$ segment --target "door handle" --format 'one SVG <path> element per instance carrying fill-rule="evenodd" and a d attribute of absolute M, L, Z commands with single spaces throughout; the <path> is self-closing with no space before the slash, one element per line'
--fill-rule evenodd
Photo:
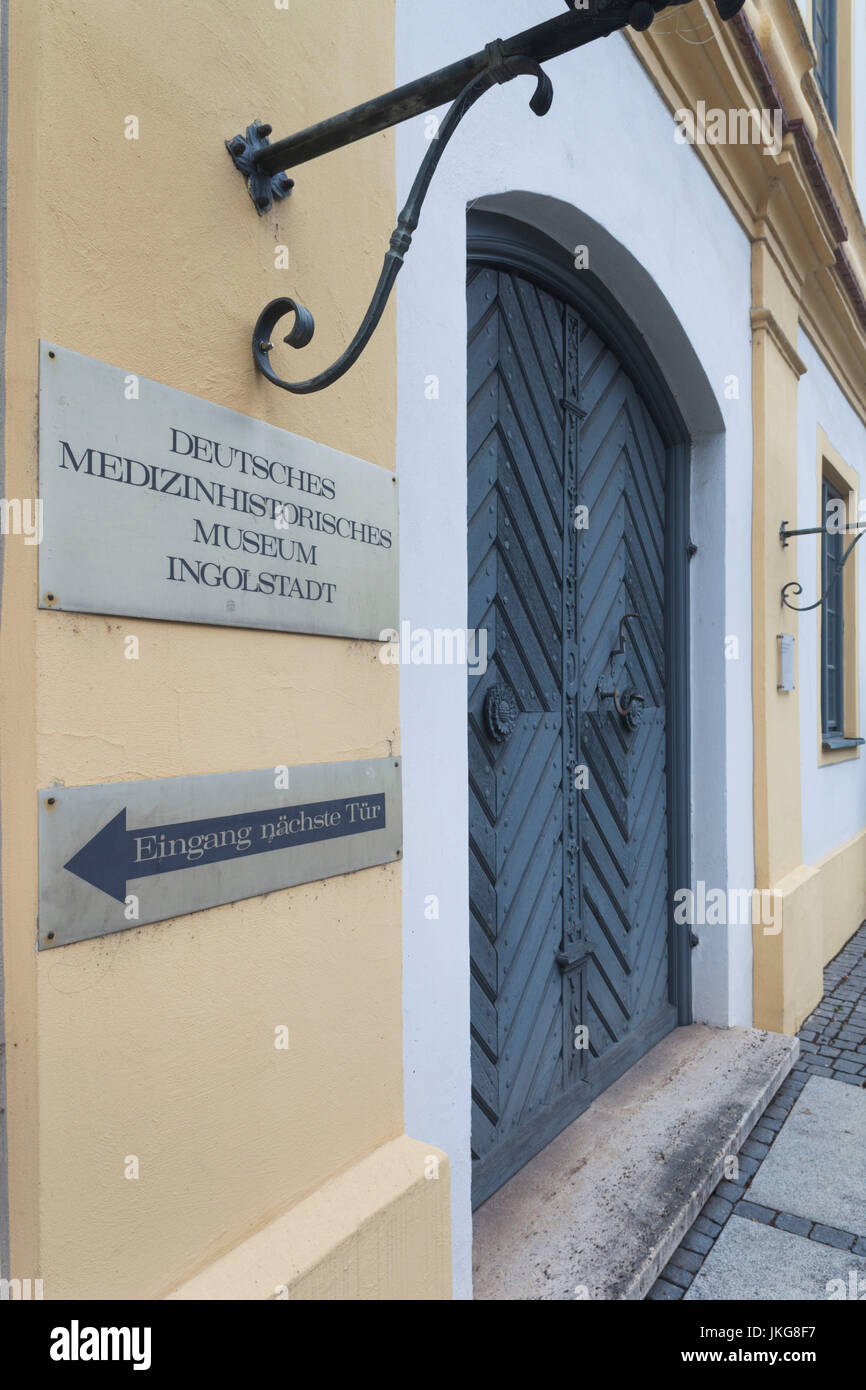
<path fill-rule="evenodd" d="M 601 699 L 611 699 L 624 727 L 632 732 L 641 725 L 643 712 L 642 707 L 645 703 L 645 697 L 631 688 L 623 692 L 617 688 L 612 691 L 601 692 Z"/>
<path fill-rule="evenodd" d="M 618 646 L 611 651 L 607 664 L 608 679 L 614 688 L 603 690 L 601 680 L 598 687 L 599 698 L 603 700 L 611 699 L 623 725 L 628 731 L 633 731 L 639 727 L 642 721 L 642 707 L 645 703 L 645 697 L 630 687 L 624 690 L 615 685 L 617 658 L 624 658 L 626 643 L 626 623 L 631 619 L 640 622 L 640 614 L 628 612 L 620 620 L 618 632 Z M 619 673 L 621 674 L 624 668 L 624 662 Z"/>
<path fill-rule="evenodd" d="M 635 705 L 642 706 L 645 702 L 645 697 L 630 689 L 622 695 L 617 689 L 614 693 L 614 701 L 615 707 L 622 720 L 631 728 L 636 728 L 641 721 L 642 709 L 634 709 Z"/>

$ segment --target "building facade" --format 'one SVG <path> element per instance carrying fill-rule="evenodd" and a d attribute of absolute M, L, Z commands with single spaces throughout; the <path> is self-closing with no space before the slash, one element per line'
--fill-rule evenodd
<path fill-rule="evenodd" d="M 425 112 L 297 168 L 293 192 L 258 218 L 223 143 L 257 117 L 285 136 L 559 14 L 558 1 L 246 0 L 241 4 L 12 3 L 4 8 L 5 113 L 4 498 L 38 497 L 39 340 L 50 342 L 396 472 L 401 627 L 374 640 L 46 609 L 33 539 L 5 527 L 0 669 L 5 1164 L 3 1274 L 43 1280 L 46 1298 L 471 1298 L 473 1211 L 673 1029 L 687 1024 L 793 1034 L 821 996 L 823 968 L 866 917 L 863 588 L 866 548 L 857 547 L 866 425 L 866 24 L 860 0 L 753 0 L 725 23 L 709 0 L 699 0 L 545 63 L 555 100 L 542 120 L 530 111 L 531 75 L 497 86 L 469 112 L 443 153 L 393 297 L 364 354 L 333 387 L 305 396 L 277 391 L 253 365 L 249 334 L 266 300 L 295 294 L 317 317 L 312 345 L 273 353 L 281 376 L 316 373 L 342 352 L 366 312 L 391 230 L 446 111 Z M 402 859 L 38 952 L 39 790 L 400 756 Z"/>

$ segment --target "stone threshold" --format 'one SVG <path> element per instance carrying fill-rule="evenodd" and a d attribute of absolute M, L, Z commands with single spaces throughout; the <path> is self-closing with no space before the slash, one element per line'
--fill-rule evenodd
<path fill-rule="evenodd" d="M 673 1030 L 475 1212 L 473 1249 L 474 1297 L 481 1300 L 642 1300 L 724 1175 L 724 1158 L 736 1153 L 798 1057 L 800 1043 L 793 1037 L 745 1028 L 718 1029 L 695 1024 Z"/>

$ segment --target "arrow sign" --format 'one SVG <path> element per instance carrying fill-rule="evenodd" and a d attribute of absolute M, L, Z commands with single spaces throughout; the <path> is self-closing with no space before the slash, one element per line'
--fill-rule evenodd
<path fill-rule="evenodd" d="M 138 829 L 127 828 L 127 807 L 123 809 L 95 835 L 63 866 L 66 870 L 121 903 L 125 903 L 127 882 L 145 877 L 194 868 L 265 853 L 279 852 L 305 844 L 384 828 L 386 823 L 385 796 L 381 793 L 365 797 L 345 798 Z"/>
<path fill-rule="evenodd" d="M 49 949 L 166 920 L 181 921 L 190 914 L 299 885 L 389 864 L 402 857 L 401 760 L 389 757 L 69 787 L 55 786 L 39 791 L 39 949 Z"/>

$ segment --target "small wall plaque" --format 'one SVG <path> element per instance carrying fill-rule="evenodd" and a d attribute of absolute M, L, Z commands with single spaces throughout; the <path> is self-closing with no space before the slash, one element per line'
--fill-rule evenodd
<path fill-rule="evenodd" d="M 778 690 L 786 692 L 794 691 L 796 687 L 796 668 L 795 637 L 790 634 L 782 634 L 777 637 L 779 669 Z"/>

